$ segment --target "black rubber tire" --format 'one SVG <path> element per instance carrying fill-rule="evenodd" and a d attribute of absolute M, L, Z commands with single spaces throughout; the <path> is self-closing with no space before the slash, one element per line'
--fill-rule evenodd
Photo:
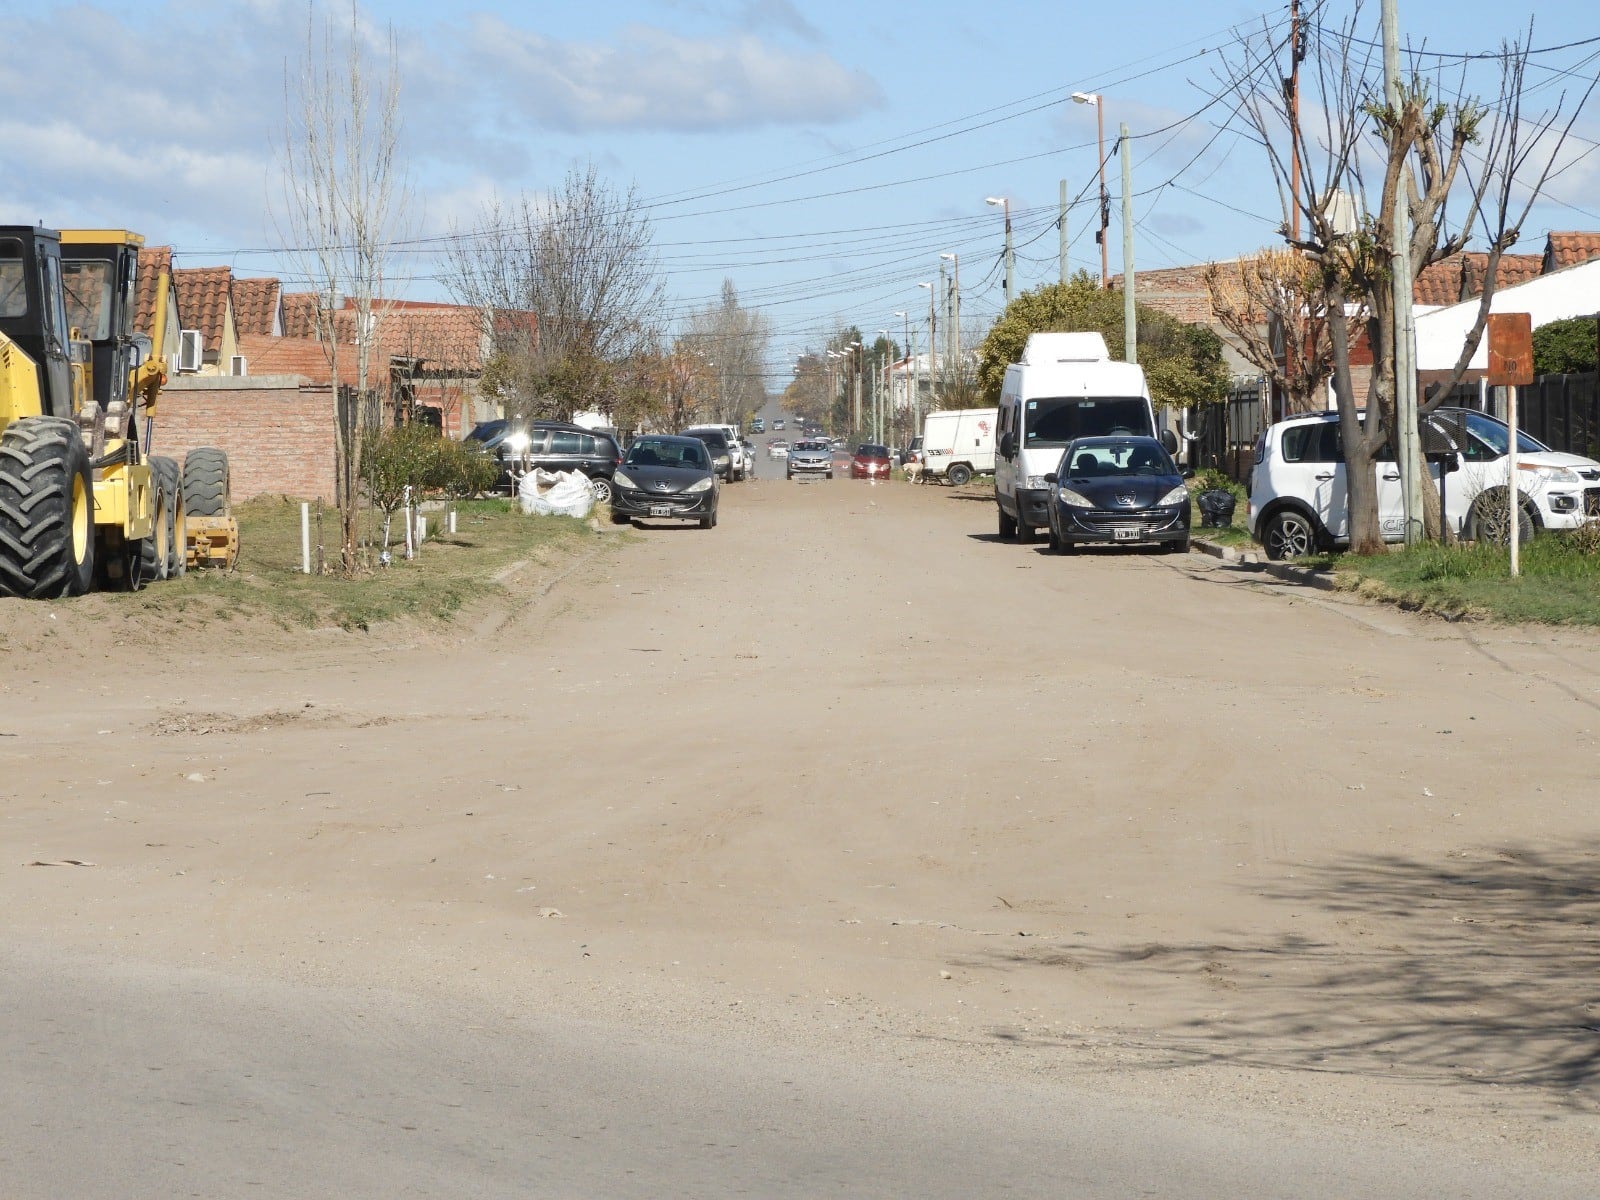
<path fill-rule="evenodd" d="M 93 520 L 93 486 L 88 454 L 75 420 L 41 416 L 17 419 L 0 434 L 0 595 L 45 599 L 84 594 L 94 581 L 95 535 Z"/>
<path fill-rule="evenodd" d="M 835 476 L 834 477 L 834 472 L 830 470 L 826 474 L 826 478 L 829 480 L 833 480 Z"/>
<path fill-rule="evenodd" d="M 699 522 L 700 528 L 708 530 L 714 528 L 717 524 L 717 514 L 715 510 L 709 514 L 702 517 Z"/>
<path fill-rule="evenodd" d="M 174 532 L 171 519 L 173 505 L 167 482 L 151 461 L 150 466 L 152 487 L 155 492 L 154 517 L 151 536 L 139 540 L 137 548 L 140 560 L 139 571 L 141 582 L 155 582 L 164 580 L 167 576 L 171 559 L 172 543 Z"/>
<path fill-rule="evenodd" d="M 117 592 L 138 592 L 145 586 L 144 561 L 139 549 L 143 542 L 123 540 L 115 534 L 102 540 L 96 551 L 96 584 L 99 590 Z"/>
<path fill-rule="evenodd" d="M 965 464 L 958 463 L 952 465 L 947 471 L 947 478 L 952 486 L 960 487 L 970 482 L 973 475 L 971 468 Z"/>
<path fill-rule="evenodd" d="M 1051 523 L 1046 526 L 1047 543 L 1051 552 L 1059 554 L 1063 552 L 1063 542 L 1058 538 L 1055 525 Z"/>
<path fill-rule="evenodd" d="M 1319 538 L 1315 524 L 1309 517 L 1295 509 L 1284 509 L 1276 513 L 1267 521 L 1262 534 L 1262 544 L 1268 558 L 1275 561 L 1307 555 L 1318 551 Z"/>
<path fill-rule="evenodd" d="M 1188 554 L 1190 550 L 1190 539 L 1186 537 L 1181 540 L 1175 540 L 1164 543 L 1162 548 L 1166 553 L 1175 554 Z"/>
<path fill-rule="evenodd" d="M 611 480 L 603 476 L 597 476 L 590 479 L 590 485 L 594 500 L 598 503 L 609 503 L 613 494 L 613 486 Z"/>
<path fill-rule="evenodd" d="M 1014 540 L 1017 532 L 1017 523 L 1013 517 L 1008 516 L 1004 509 L 997 505 L 998 519 L 998 537 L 1002 540 Z"/>
<path fill-rule="evenodd" d="M 168 527 L 171 532 L 171 549 L 165 574 L 167 578 L 179 578 L 186 574 L 187 554 L 185 523 L 186 510 L 183 499 L 181 466 L 174 458 L 155 456 L 150 460 L 152 471 L 166 490 L 169 502 Z"/>
<path fill-rule="evenodd" d="M 182 493 L 185 508 L 188 516 L 220 517 L 231 515 L 231 484 L 228 460 L 225 451 L 212 447 L 200 447 L 189 451 L 184 460 L 182 478 Z"/>
<path fill-rule="evenodd" d="M 1506 489 L 1501 486 L 1484 490 L 1474 501 L 1464 524 L 1467 539 L 1502 546 L 1509 544 L 1509 525 Z M 1529 508 L 1528 502 L 1524 499 L 1519 507 L 1519 542 L 1525 544 L 1531 541 L 1537 532 L 1537 526 Z"/>

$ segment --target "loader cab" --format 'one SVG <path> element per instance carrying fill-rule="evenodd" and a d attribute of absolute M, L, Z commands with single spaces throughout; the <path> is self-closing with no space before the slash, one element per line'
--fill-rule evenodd
<path fill-rule="evenodd" d="M 128 400 L 131 373 L 142 358 L 149 355 L 133 342 L 133 325 L 136 301 L 138 253 L 144 239 L 138 235 L 119 230 L 72 230 L 61 232 L 62 268 L 67 318 L 80 337 L 90 344 L 90 392 L 99 407 Z"/>
<path fill-rule="evenodd" d="M 63 270 L 58 233 L 41 227 L 0 226 L 0 334 L 16 346 L 34 367 L 36 376 L 28 388 L 21 385 L 27 366 L 14 362 L 0 378 L 0 428 L 21 417 L 32 415 L 72 416 L 72 349 L 69 342 L 70 327 L 63 301 Z"/>

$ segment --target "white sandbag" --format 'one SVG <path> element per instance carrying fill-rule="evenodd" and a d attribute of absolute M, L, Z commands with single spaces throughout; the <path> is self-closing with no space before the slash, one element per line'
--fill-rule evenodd
<path fill-rule="evenodd" d="M 594 501 L 593 492 L 588 479 L 581 471 L 553 472 L 536 469 L 521 479 L 518 486 L 519 505 L 524 513 L 532 515 L 556 515 L 584 518 L 590 514 Z"/>

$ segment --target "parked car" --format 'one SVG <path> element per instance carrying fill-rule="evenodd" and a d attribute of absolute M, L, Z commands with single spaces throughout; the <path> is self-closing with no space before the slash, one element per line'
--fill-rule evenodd
<path fill-rule="evenodd" d="M 850 479 L 889 479 L 892 467 L 892 460 L 888 448 L 882 445 L 869 443 L 858 446 L 851 460 Z"/>
<path fill-rule="evenodd" d="M 765 433 L 765 418 L 757 416 L 752 419 L 751 426 L 751 432 L 757 434 Z"/>
<path fill-rule="evenodd" d="M 814 439 L 797 440 L 788 456 L 786 467 L 786 477 L 791 480 L 798 474 L 814 476 L 823 473 L 829 480 L 834 477 L 832 447 L 827 441 Z"/>
<path fill-rule="evenodd" d="M 902 467 L 912 463 L 921 463 L 923 459 L 922 451 L 923 439 L 920 434 L 911 439 L 909 445 L 898 452 L 898 465 Z"/>
<path fill-rule="evenodd" d="M 611 498 L 613 474 L 623 455 L 615 440 L 608 434 L 563 422 L 495 420 L 478 424 L 464 439 L 497 457 L 501 470 L 499 485 L 514 487 L 520 477 L 535 469 L 554 472 L 578 470 L 588 477 L 597 500 L 604 503 Z"/>
<path fill-rule="evenodd" d="M 776 432 L 781 432 L 785 430 L 785 420 L 781 418 L 773 420 L 773 430 Z"/>
<path fill-rule="evenodd" d="M 1161 442 L 1152 437 L 1115 436 L 1078 438 L 1067 444 L 1057 469 L 1044 476 L 1052 497 L 1047 511 L 1049 546 L 1058 553 L 1070 553 L 1083 544 L 1132 545 L 1157 545 L 1168 552 L 1183 553 L 1189 550 L 1192 513 L 1185 477 Z"/>
<path fill-rule="evenodd" d="M 1346 472 L 1338 415 L 1331 412 L 1297 417 L 1271 425 L 1258 439 L 1251 479 L 1249 515 L 1251 530 L 1271 559 L 1290 558 L 1347 545 L 1350 534 Z M 1508 470 L 1509 427 L 1492 416 L 1467 409 L 1443 407 L 1424 418 L 1424 442 L 1436 449 L 1430 456 L 1429 473 L 1436 486 L 1442 477 L 1443 518 L 1451 531 L 1468 540 L 1506 541 L 1509 537 Z M 1569 530 L 1600 517 L 1600 461 L 1557 451 L 1518 431 L 1519 534 L 1529 539 L 1539 530 Z M 1386 446 L 1375 463 L 1380 532 L 1386 541 L 1404 540 L 1404 516 L 1399 467 Z"/>
<path fill-rule="evenodd" d="M 768 443 L 768 455 L 770 459 L 788 458 L 789 449 L 787 441 L 782 439 L 774 439 Z"/>
<path fill-rule="evenodd" d="M 720 479 L 731 482 L 743 477 L 743 456 L 730 441 L 726 432 L 719 428 L 705 427 L 692 427 L 681 431 L 681 436 L 697 438 L 705 444 L 710 452 L 716 473 Z"/>
<path fill-rule="evenodd" d="M 699 437 L 660 435 L 642 435 L 631 444 L 627 456 L 614 474 L 611 507 L 613 523 L 625 524 L 637 519 L 672 519 L 695 520 L 706 530 L 717 524 L 720 489 L 709 446 Z"/>

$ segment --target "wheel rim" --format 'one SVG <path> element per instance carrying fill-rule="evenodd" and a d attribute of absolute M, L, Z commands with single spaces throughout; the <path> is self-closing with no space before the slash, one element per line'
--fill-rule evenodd
<path fill-rule="evenodd" d="M 1271 542 L 1268 549 L 1276 549 L 1278 557 L 1289 558 L 1309 555 L 1313 549 L 1314 541 L 1310 526 L 1303 518 L 1296 516 L 1287 516 L 1276 519 L 1270 536 Z"/>
<path fill-rule="evenodd" d="M 604 503 L 610 501 L 612 497 L 612 486 L 609 481 L 603 478 L 598 478 L 591 481 L 591 487 L 596 501 Z"/>
<path fill-rule="evenodd" d="M 87 561 L 90 547 L 91 509 L 88 494 L 83 477 L 75 473 L 73 478 L 71 519 L 72 523 L 72 548 L 75 563 L 81 564 Z"/>

